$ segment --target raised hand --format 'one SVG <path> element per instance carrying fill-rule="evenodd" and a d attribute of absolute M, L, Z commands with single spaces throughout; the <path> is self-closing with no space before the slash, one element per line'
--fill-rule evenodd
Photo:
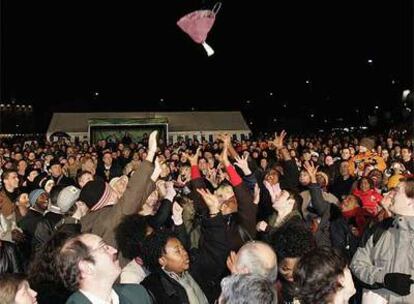
<path fill-rule="evenodd" d="M 225 145 L 230 146 L 231 142 L 231 140 L 230 135 L 229 135 L 226 133 L 222 133 L 218 135 L 218 139 L 224 143 Z"/>
<path fill-rule="evenodd" d="M 158 131 L 156 130 L 152 132 L 151 133 L 149 137 L 148 146 L 148 150 L 155 153 L 157 149 L 157 137 Z"/>
<path fill-rule="evenodd" d="M 278 150 L 283 148 L 283 143 L 285 138 L 287 134 L 284 129 L 283 129 L 278 137 L 277 132 L 275 132 L 275 139 L 272 141 L 270 141 Z"/>
<path fill-rule="evenodd" d="M 249 167 L 247 159 L 249 159 L 248 158 L 247 154 L 246 157 L 244 154 L 241 158 L 238 154 L 235 158 L 236 162 L 233 164 L 235 165 L 241 169 L 245 175 L 249 175 L 252 173 Z"/>
<path fill-rule="evenodd" d="M 182 224 L 183 224 L 183 217 L 182 219 L 183 208 L 176 202 L 174 202 L 172 208 L 172 215 L 171 217 L 175 225 L 178 226 Z"/>
<path fill-rule="evenodd" d="M 156 182 L 162 170 L 161 169 L 160 163 L 159 160 L 158 156 L 155 160 L 154 165 L 155 165 L 154 170 L 151 176 L 151 179 L 155 182 Z"/>
<path fill-rule="evenodd" d="M 224 146 L 219 158 L 221 163 L 226 167 L 231 164 L 230 163 L 228 157 L 228 147 L 226 143 L 224 143 Z"/>
<path fill-rule="evenodd" d="M 207 189 L 197 189 L 197 191 L 202 197 L 204 201 L 208 207 L 211 215 L 216 214 L 218 214 L 220 211 L 220 204 L 218 198 Z"/>
<path fill-rule="evenodd" d="M 258 222 L 256 226 L 256 230 L 259 232 L 265 232 L 268 225 L 265 221 L 262 221 Z"/>
<path fill-rule="evenodd" d="M 311 180 L 312 183 L 316 183 L 316 174 L 319 166 L 314 167 L 316 166 L 312 163 L 307 161 L 304 163 L 304 167 L 306 171 L 307 171 L 310 176 Z"/>
<path fill-rule="evenodd" d="M 201 149 L 201 147 L 198 147 L 196 151 L 193 155 L 190 156 L 189 154 L 185 153 L 186 158 L 190 161 L 191 166 L 199 165 L 198 164 L 198 160 Z"/>

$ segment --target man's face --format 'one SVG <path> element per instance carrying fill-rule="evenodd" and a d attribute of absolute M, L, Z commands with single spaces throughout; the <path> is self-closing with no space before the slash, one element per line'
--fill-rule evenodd
<path fill-rule="evenodd" d="M 49 197 L 48 193 L 45 192 L 41 194 L 40 195 L 38 198 L 36 203 L 41 209 L 46 210 L 48 206 L 48 203 Z"/>
<path fill-rule="evenodd" d="M 392 203 L 389 209 L 394 213 L 398 215 L 411 215 L 413 212 L 414 206 L 414 199 L 410 199 L 406 194 L 406 183 L 401 181 L 393 191 Z"/>
<path fill-rule="evenodd" d="M 350 150 L 348 149 L 343 149 L 341 152 L 341 158 L 344 160 L 348 160 L 351 156 Z"/>
<path fill-rule="evenodd" d="M 27 179 L 31 182 L 33 182 L 35 178 L 39 175 L 38 171 L 34 170 L 35 171 L 31 171 L 28 176 Z"/>
<path fill-rule="evenodd" d="M 409 161 L 411 158 L 411 153 L 409 149 L 405 148 L 404 147 L 401 151 L 401 155 L 404 161 Z"/>
<path fill-rule="evenodd" d="M 27 165 L 26 161 L 22 160 L 18 162 L 18 170 L 22 170 L 22 171 L 26 170 L 27 166 Z"/>
<path fill-rule="evenodd" d="M 15 158 L 16 161 L 19 161 L 23 159 L 23 155 L 20 153 L 16 153 L 14 158 Z"/>
<path fill-rule="evenodd" d="M 97 278 L 106 277 L 113 278 L 114 282 L 121 272 L 121 268 L 119 264 L 117 250 L 111 246 L 105 243 L 102 238 L 96 235 L 92 234 L 85 234 L 80 237 L 80 240 L 89 248 L 89 252 L 93 257 L 96 263 L 92 264 L 93 272 L 93 276 Z"/>
<path fill-rule="evenodd" d="M 363 146 L 359 146 L 359 151 L 360 153 L 364 153 L 368 151 L 368 149 L 367 148 Z"/>
<path fill-rule="evenodd" d="M 340 165 L 339 169 L 341 176 L 349 176 L 350 172 L 349 163 L 347 162 L 342 162 Z"/>
<path fill-rule="evenodd" d="M 272 185 L 276 185 L 279 181 L 279 175 L 277 171 L 273 169 L 271 169 L 267 175 L 266 173 L 265 180 L 265 181 L 269 182 Z"/>
<path fill-rule="evenodd" d="M 103 161 L 105 165 L 110 166 L 112 163 L 112 158 L 111 154 L 107 153 L 103 156 Z"/>
<path fill-rule="evenodd" d="M 51 167 L 51 173 L 53 177 L 59 177 L 62 173 L 62 169 L 60 164 L 56 164 Z"/>
<path fill-rule="evenodd" d="M 299 258 L 297 257 L 291 257 L 293 258 L 286 257 L 288 258 L 284 258 L 280 263 L 279 268 L 279 272 L 282 277 L 286 280 L 290 282 L 292 282 L 294 281 L 293 276 L 293 272 L 295 267 L 299 260 Z"/>
<path fill-rule="evenodd" d="M 8 178 L 4 180 L 4 184 L 9 188 L 16 189 L 18 188 L 19 181 L 18 176 L 16 172 L 11 172 L 8 176 Z"/>

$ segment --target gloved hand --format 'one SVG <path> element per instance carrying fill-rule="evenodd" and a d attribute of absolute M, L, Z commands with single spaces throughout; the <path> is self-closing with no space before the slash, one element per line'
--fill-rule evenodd
<path fill-rule="evenodd" d="M 384 287 L 389 290 L 394 292 L 402 296 L 405 296 L 410 294 L 411 284 L 413 284 L 414 282 L 411 278 L 411 275 L 400 273 L 387 273 L 384 277 Z"/>

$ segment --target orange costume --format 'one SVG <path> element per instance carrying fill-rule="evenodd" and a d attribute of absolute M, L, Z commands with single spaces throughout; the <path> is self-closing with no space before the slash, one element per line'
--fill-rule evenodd
<path fill-rule="evenodd" d="M 363 173 L 366 167 L 371 165 L 382 172 L 386 169 L 386 164 L 382 157 L 373 152 L 367 151 L 368 152 L 360 153 L 358 154 L 349 160 L 349 167 L 351 175 L 358 175 L 358 172 Z"/>

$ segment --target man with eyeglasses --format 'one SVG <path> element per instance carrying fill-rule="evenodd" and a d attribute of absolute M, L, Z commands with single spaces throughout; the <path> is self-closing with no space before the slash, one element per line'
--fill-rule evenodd
<path fill-rule="evenodd" d="M 75 292 L 65 303 L 96 304 L 111 304 L 134 303 L 144 304 L 151 303 L 149 296 L 145 288 L 140 285 L 134 284 L 114 284 L 119 275 L 121 270 L 116 249 L 106 244 L 99 236 L 92 234 L 81 234 L 66 241 L 57 255 L 56 260 L 59 275 L 67 288 Z"/>

